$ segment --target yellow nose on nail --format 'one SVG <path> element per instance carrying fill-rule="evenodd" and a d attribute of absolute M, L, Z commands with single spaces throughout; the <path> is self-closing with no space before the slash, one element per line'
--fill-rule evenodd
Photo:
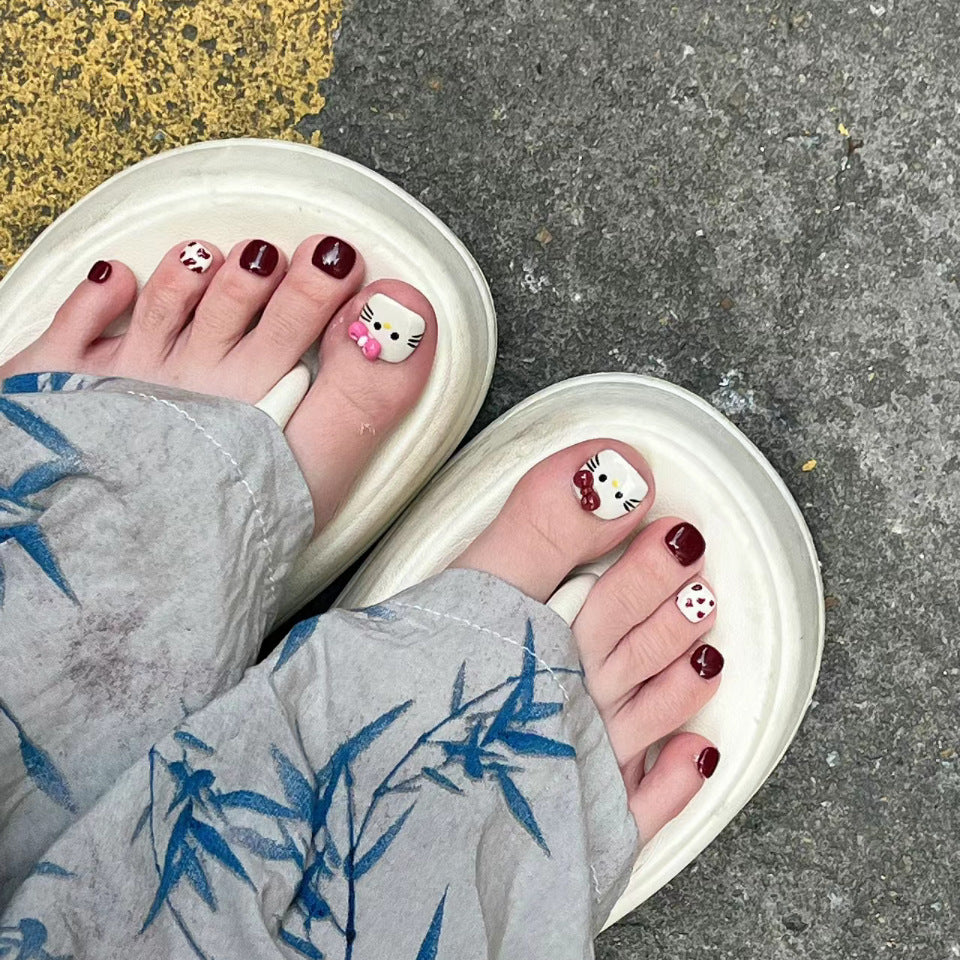
<path fill-rule="evenodd" d="M 612 481 L 612 485 L 615 489 L 619 487 L 620 485 L 620 481 L 616 479 Z"/>
<path fill-rule="evenodd" d="M 393 329 L 392 328 L 391 324 L 387 323 L 384 323 L 384 325 L 385 329 L 389 330 Z"/>

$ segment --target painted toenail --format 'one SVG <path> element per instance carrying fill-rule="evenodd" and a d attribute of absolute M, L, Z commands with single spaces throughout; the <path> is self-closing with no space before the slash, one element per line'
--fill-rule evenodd
<path fill-rule="evenodd" d="M 187 244 L 181 252 L 180 257 L 180 262 L 190 270 L 197 273 L 205 273 L 209 268 L 213 261 L 213 254 L 198 242 L 192 242 Z"/>
<path fill-rule="evenodd" d="M 693 563 L 703 555 L 705 548 L 705 541 L 697 528 L 689 523 L 680 523 L 671 528 L 665 538 L 665 543 L 677 561 L 683 566 L 687 566 Z"/>
<path fill-rule="evenodd" d="M 722 671 L 724 664 L 724 659 L 721 653 L 710 645 L 703 644 L 691 655 L 691 664 L 700 677 L 708 680 L 714 678 Z"/>
<path fill-rule="evenodd" d="M 87 279 L 98 284 L 102 284 L 108 280 L 112 272 L 112 267 L 110 263 L 99 259 L 90 269 L 87 276 Z"/>
<path fill-rule="evenodd" d="M 270 276 L 279 262 L 279 254 L 277 248 L 272 244 L 266 241 L 257 239 L 251 241 L 246 245 L 239 258 L 239 263 L 241 267 L 259 276 L 266 277 Z"/>
<path fill-rule="evenodd" d="M 720 756 L 719 751 L 713 747 L 706 747 L 699 755 L 696 762 L 699 772 L 705 779 L 710 778 L 715 771 L 719 762 Z"/>
<path fill-rule="evenodd" d="M 693 582 L 684 587 L 676 598 L 676 603 L 682 614 L 691 622 L 697 622 L 705 618 L 715 609 L 716 599 L 709 589 L 701 582 Z"/>
<path fill-rule="evenodd" d="M 392 363 L 398 363 L 408 358 L 420 344 L 425 330 L 425 322 L 423 317 L 384 294 L 373 294 L 362 309 L 360 319 L 349 325 L 348 334 L 355 341 L 365 357 L 372 361 L 379 359 Z"/>
<path fill-rule="evenodd" d="M 599 518 L 607 520 L 620 517 L 636 508 L 646 496 L 649 489 L 645 480 L 627 460 L 614 450 L 607 449 L 590 458 L 573 476 L 574 492 L 584 510 L 595 513 Z"/>
<path fill-rule="evenodd" d="M 353 267 L 356 260 L 356 253 L 353 247 L 344 241 L 331 236 L 322 239 L 317 245 L 313 254 L 312 261 L 313 265 L 336 279 L 342 279 L 348 275 Z"/>

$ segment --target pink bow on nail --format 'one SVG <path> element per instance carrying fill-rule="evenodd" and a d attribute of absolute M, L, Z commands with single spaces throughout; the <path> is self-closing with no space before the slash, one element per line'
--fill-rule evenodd
<path fill-rule="evenodd" d="M 357 320 L 350 325 L 348 331 L 350 338 L 357 342 L 367 360 L 375 361 L 379 357 L 382 348 L 380 343 L 370 336 L 369 330 L 364 322 Z"/>

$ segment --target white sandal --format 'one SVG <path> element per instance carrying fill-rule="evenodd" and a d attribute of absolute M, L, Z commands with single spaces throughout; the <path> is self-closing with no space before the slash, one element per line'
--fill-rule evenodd
<path fill-rule="evenodd" d="M 196 235 L 227 249 L 244 237 L 265 236 L 290 253 L 302 238 L 324 230 L 346 237 L 364 254 L 368 280 L 386 277 L 400 278 L 419 288 L 433 304 L 440 328 L 434 368 L 420 401 L 368 465 L 343 509 L 301 556 L 287 584 L 281 618 L 300 607 L 363 554 L 457 446 L 479 410 L 491 379 L 496 353 L 496 324 L 492 298 L 478 266 L 459 240 L 432 213 L 398 187 L 362 166 L 326 151 L 282 141 L 239 139 L 201 143 L 163 153 L 117 174 L 69 209 L 38 237 L 0 284 L 0 364 L 35 339 L 81 278 L 77 266 L 93 259 L 120 259 L 144 281 L 169 245 Z M 290 372 L 259 405 L 283 426 L 309 386 L 309 371 L 302 365 Z"/>
<path fill-rule="evenodd" d="M 819 566 L 812 538 L 787 488 L 763 455 L 740 431 L 701 398 L 668 383 L 644 376 L 611 373 L 580 377 L 551 386 L 517 405 L 485 430 L 453 458 L 384 537 L 338 599 L 339 606 L 359 607 L 378 602 L 445 568 L 494 517 L 519 478 L 544 457 L 571 444 L 595 437 L 613 437 L 635 446 L 649 462 L 657 481 L 657 499 L 649 520 L 672 513 L 690 520 L 703 532 L 707 543 L 705 572 L 723 602 L 710 640 L 727 658 L 723 684 L 710 704 L 687 726 L 716 742 L 724 759 L 716 773 L 683 812 L 660 831 L 642 850 L 628 887 L 610 915 L 608 925 L 635 908 L 691 862 L 750 799 L 784 755 L 811 700 L 823 646 L 824 614 Z M 615 558 L 611 555 L 575 572 L 549 602 L 570 623 L 597 577 Z"/>

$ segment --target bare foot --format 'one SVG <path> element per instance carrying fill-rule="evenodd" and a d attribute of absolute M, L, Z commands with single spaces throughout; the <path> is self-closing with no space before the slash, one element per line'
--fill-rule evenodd
<path fill-rule="evenodd" d="M 602 717 L 625 783 L 630 806 L 642 840 L 647 840 L 682 810 L 716 768 L 720 754 L 707 739 L 691 733 L 676 733 L 666 743 L 649 771 L 645 770 L 648 749 L 690 719 L 709 701 L 719 687 L 723 656 L 702 640 L 715 621 L 716 599 L 701 573 L 705 543 L 695 527 L 676 518 L 662 518 L 648 525 L 593 587 L 573 626 L 588 689 Z M 649 467 L 633 449 L 614 440 L 598 439 L 566 448 L 538 464 L 521 479 L 496 519 L 452 565 L 496 574 L 535 599 L 546 600 L 573 568 L 608 552 L 637 530 L 654 501 L 654 481 Z"/>
<path fill-rule="evenodd" d="M 380 280 L 363 287 L 364 262 L 351 246 L 338 238 L 313 236 L 299 246 L 288 264 L 282 252 L 265 240 L 239 242 L 225 259 L 214 246 L 202 241 L 183 242 L 167 252 L 139 294 L 132 271 L 119 261 L 98 261 L 55 315 L 53 323 L 35 342 L 0 367 L 0 379 L 27 372 L 65 371 L 132 378 L 256 404 L 284 376 L 319 336 L 320 374 L 287 425 L 286 436 L 312 493 L 317 531 L 328 523 L 377 446 L 416 402 L 428 378 L 436 347 L 437 327 L 433 307 L 418 290 L 398 280 Z M 133 304 L 130 327 L 122 336 L 106 337 L 103 332 Z"/>

